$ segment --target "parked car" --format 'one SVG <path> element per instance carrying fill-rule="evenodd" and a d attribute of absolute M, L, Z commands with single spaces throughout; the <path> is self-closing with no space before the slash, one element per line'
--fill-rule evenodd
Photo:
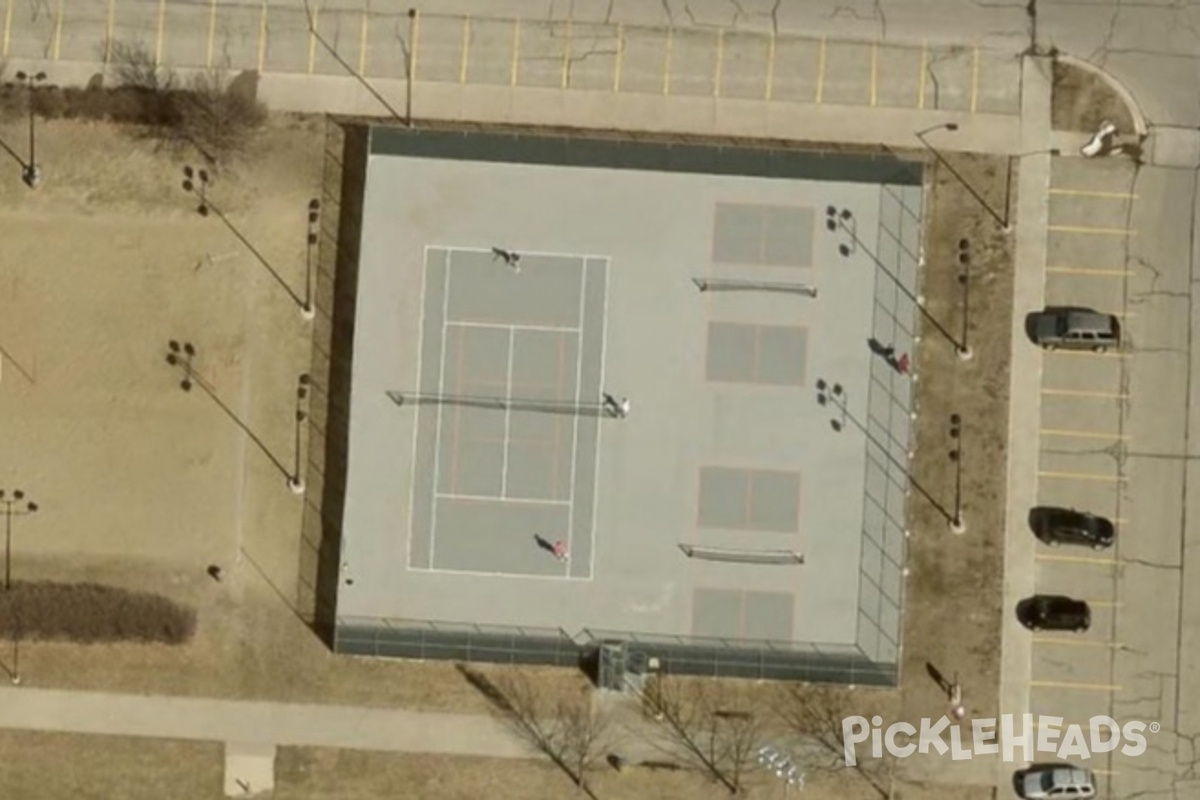
<path fill-rule="evenodd" d="M 1045 543 L 1052 546 L 1065 544 L 1089 546 L 1097 550 L 1105 549 L 1113 544 L 1115 535 L 1115 527 L 1111 521 L 1098 515 L 1067 508 L 1045 506 L 1032 509 L 1029 518 L 1030 527 L 1036 536 Z"/>
<path fill-rule="evenodd" d="M 1044 630 L 1085 632 L 1090 628 L 1091 617 L 1090 608 L 1086 602 L 1059 595 L 1036 595 L 1018 603 L 1017 614 L 1022 624 L 1033 631 Z"/>
<path fill-rule="evenodd" d="M 1086 769 L 1067 764 L 1052 764 L 1050 765 L 1037 765 L 1016 773 L 1014 777 L 1018 794 L 1027 800 L 1042 800 L 1048 798 L 1070 798 L 1081 800 L 1096 797 L 1094 776 L 1091 770 Z"/>
<path fill-rule="evenodd" d="M 1059 348 L 1101 352 L 1120 346 L 1120 324 L 1115 316 L 1085 308 L 1057 307 L 1030 314 L 1027 318 L 1027 331 L 1034 342 L 1044 348 L 1051 350 Z"/>

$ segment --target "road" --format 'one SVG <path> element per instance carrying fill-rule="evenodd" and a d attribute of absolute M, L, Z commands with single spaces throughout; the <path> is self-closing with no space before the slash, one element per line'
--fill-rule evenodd
<path fill-rule="evenodd" d="M 1163 725 L 1147 757 L 1103 759 L 1106 797 L 1121 798 L 1152 790 L 1183 799 L 1195 793 L 1193 741 L 1200 732 L 1200 677 L 1196 537 L 1187 530 L 1198 501 L 1197 447 L 1192 441 L 1198 351 L 1193 345 L 1200 98 L 1194 87 L 1200 7 L 1174 2 L 1035 2 L 768 0 L 505 0 L 414 0 L 417 16 L 367 0 L 242 0 L 76 0 L 31 4 L 6 2 L 2 51 L 13 70 L 32 64 L 64 82 L 84 81 L 114 55 L 105 41 L 140 42 L 158 61 L 183 68 L 259 69 L 265 98 L 274 107 L 403 115 L 409 102 L 418 116 L 572 124 L 915 145 L 911 130 L 951 120 L 962 126 L 944 147 L 1024 154 L 1047 146 L 1049 121 L 1039 116 L 1027 52 L 1054 48 L 1101 66 L 1132 92 L 1151 130 L 1149 164 L 1027 157 L 1022 164 L 1018 213 L 1018 316 L 1046 302 L 1090 304 L 1121 314 L 1128 347 L 1111 357 L 1040 355 L 1014 329 L 1013 438 L 1007 578 L 1012 600 L 1033 591 L 1059 591 L 1087 598 L 1096 609 L 1094 630 L 1079 641 L 1006 630 L 1006 711 L 1054 714 L 1078 722 L 1099 712 Z M 1093 557 L 1035 549 L 1022 518 L 1036 503 L 1087 506 L 1118 520 L 1116 551 Z M 406 82 L 409 63 L 416 65 L 411 95 Z"/>

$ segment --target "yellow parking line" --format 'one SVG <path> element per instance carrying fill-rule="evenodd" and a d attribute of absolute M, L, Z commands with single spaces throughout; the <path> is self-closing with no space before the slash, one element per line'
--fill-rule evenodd
<path fill-rule="evenodd" d="M 57 8 L 53 46 L 53 60 L 58 61 L 60 57 L 64 13 L 63 0 L 59 0 Z"/>
<path fill-rule="evenodd" d="M 319 15 L 320 7 L 315 5 L 311 9 L 311 18 L 310 22 L 311 26 L 309 42 L 308 65 L 308 74 L 314 73 L 317 40 L 317 36 L 319 25 Z"/>
<path fill-rule="evenodd" d="M 1121 602 L 1094 600 L 1088 600 L 1086 601 L 1091 607 L 1102 608 L 1110 608 L 1117 609 L 1123 607 L 1123 603 Z"/>
<path fill-rule="evenodd" d="M 917 106 L 919 110 L 923 110 L 925 106 L 925 100 L 928 60 L 928 47 L 927 43 L 923 43 L 921 48 L 918 93 L 918 102 Z"/>
<path fill-rule="evenodd" d="M 1092 564 L 1104 566 L 1116 566 L 1117 562 L 1115 558 L 1109 558 L 1063 555 L 1039 553 L 1035 555 L 1035 560 L 1056 562 L 1071 563 Z"/>
<path fill-rule="evenodd" d="M 1085 647 L 1112 649 L 1119 649 L 1124 646 L 1118 643 L 1102 640 L 1098 641 L 1092 640 L 1034 636 L 1033 640 L 1035 644 L 1060 645 L 1064 646 Z"/>
<path fill-rule="evenodd" d="M 518 77 L 520 45 L 521 21 L 518 17 L 514 22 L 512 48 L 510 66 L 510 86 L 516 86 Z"/>
<path fill-rule="evenodd" d="M 1053 195 L 1076 196 L 1115 199 L 1137 199 L 1139 196 L 1135 193 L 1073 189 L 1065 188 L 1050 188 L 1049 193 Z"/>
<path fill-rule="evenodd" d="M 1057 389 L 1042 389 L 1042 394 L 1052 396 L 1086 397 L 1102 399 L 1115 399 L 1120 400 L 1129 398 L 1127 394 L 1121 393 L 1081 390 Z"/>
<path fill-rule="evenodd" d="M 1045 272 L 1054 274 L 1073 275 L 1105 277 L 1125 277 L 1135 274 L 1131 271 L 1118 269 L 1108 269 L 1086 268 L 1058 266 L 1056 267 L 1047 267 Z"/>
<path fill-rule="evenodd" d="M 979 69 L 980 59 L 980 50 L 978 46 L 974 47 L 972 74 L 972 83 L 970 111 L 973 115 L 977 110 Z"/>
<path fill-rule="evenodd" d="M 159 5 L 157 23 L 157 32 L 155 54 L 155 66 L 161 65 L 165 23 L 165 0 L 159 0 Z"/>
<path fill-rule="evenodd" d="M 257 68 L 260 74 L 263 72 L 265 64 L 268 11 L 268 0 L 263 0 L 260 17 L 260 23 L 257 56 Z"/>
<path fill-rule="evenodd" d="M 820 41 L 818 60 L 818 71 L 816 88 L 815 103 L 820 104 L 823 100 L 823 87 L 825 78 L 827 49 L 827 40 L 823 34 Z"/>
<path fill-rule="evenodd" d="M 618 24 L 617 29 L 617 49 L 614 66 L 613 87 L 614 92 L 620 91 L 623 60 L 625 48 L 625 42 L 623 24 Z"/>
<path fill-rule="evenodd" d="M 876 42 L 872 42 L 871 49 L 870 74 L 870 106 L 874 108 L 877 104 L 877 50 L 878 46 Z"/>
<path fill-rule="evenodd" d="M 5 17 L 3 51 L 3 56 L 7 57 L 9 53 L 12 17 L 12 6 L 13 0 L 7 0 Z"/>
<path fill-rule="evenodd" d="M 568 18 L 566 22 L 566 34 L 563 51 L 562 71 L 561 82 L 561 88 L 565 89 L 569 87 L 570 63 L 572 51 L 572 36 L 573 32 L 572 23 L 572 19 Z"/>
<path fill-rule="evenodd" d="M 714 97 L 720 97 L 724 54 L 724 29 L 719 29 L 717 36 L 717 44 L 713 77 Z"/>
<path fill-rule="evenodd" d="M 206 60 L 206 67 L 211 69 L 213 58 L 214 43 L 216 23 L 217 0 L 210 0 L 208 35 L 207 41 Z"/>
<path fill-rule="evenodd" d="M 1041 429 L 1040 434 L 1046 436 L 1055 436 L 1067 438 L 1104 439 L 1126 440 L 1130 439 L 1129 435 L 1108 433 L 1106 432 L 1057 429 Z"/>
<path fill-rule="evenodd" d="M 363 77 L 366 73 L 369 29 L 369 17 L 366 7 L 361 11 L 359 59 L 358 62 L 358 74 Z"/>
<path fill-rule="evenodd" d="M 669 27 L 667 31 L 667 38 L 665 46 L 663 73 L 662 93 L 667 96 L 670 92 L 670 80 L 671 62 L 673 50 L 673 28 Z"/>
<path fill-rule="evenodd" d="M 1038 471 L 1038 477 L 1044 478 L 1074 480 L 1102 482 L 1117 483 L 1124 482 L 1124 477 L 1120 476 L 1095 473 L 1062 472 L 1054 471 Z"/>
<path fill-rule="evenodd" d="M 1088 690 L 1114 692 L 1123 689 L 1120 685 L 1109 684 L 1063 681 L 1046 681 L 1034 680 L 1030 682 L 1030 686 L 1042 688 L 1058 688 Z"/>
<path fill-rule="evenodd" d="M 764 99 L 768 101 L 772 101 L 776 53 L 776 34 L 773 30 L 769 37 L 767 70 L 765 86 Z"/>
<path fill-rule="evenodd" d="M 114 35 L 115 15 L 115 0 L 109 0 L 108 5 L 106 23 L 106 38 L 104 54 L 104 62 L 106 65 L 110 62 L 112 44 Z"/>
<path fill-rule="evenodd" d="M 1137 232 L 1133 229 L 1106 227 L 1079 226 L 1063 225 L 1048 225 L 1047 230 L 1054 232 L 1087 234 L 1102 235 L 1115 235 L 1136 236 Z"/>
<path fill-rule="evenodd" d="M 462 38 L 462 50 L 459 75 L 460 84 L 465 83 L 467 79 L 470 47 L 471 25 L 471 15 L 464 15 L 463 23 Z"/>

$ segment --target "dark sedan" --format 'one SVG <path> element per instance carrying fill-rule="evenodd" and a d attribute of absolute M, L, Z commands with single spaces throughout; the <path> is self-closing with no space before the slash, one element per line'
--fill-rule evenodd
<path fill-rule="evenodd" d="M 1029 523 L 1032 530 L 1037 537 L 1048 545 L 1066 544 L 1088 546 L 1098 550 L 1107 548 L 1113 544 L 1115 533 L 1113 522 L 1103 517 L 1073 509 L 1053 507 L 1037 507 L 1030 512 Z"/>
<path fill-rule="evenodd" d="M 1022 624 L 1033 631 L 1044 630 L 1085 632 L 1090 628 L 1091 617 L 1090 609 L 1086 602 L 1064 596 L 1050 595 L 1036 595 L 1018 604 L 1017 615 Z"/>

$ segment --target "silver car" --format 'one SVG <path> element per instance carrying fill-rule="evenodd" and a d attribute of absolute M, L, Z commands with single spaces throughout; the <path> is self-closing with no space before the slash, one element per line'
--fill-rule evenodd
<path fill-rule="evenodd" d="M 1075 798 L 1081 800 L 1095 797 L 1096 793 L 1093 771 L 1067 764 L 1034 766 L 1018 774 L 1018 790 L 1021 797 L 1027 800 L 1041 800 L 1045 798 Z"/>
<path fill-rule="evenodd" d="M 1027 317 L 1027 332 L 1035 343 L 1046 349 L 1081 349 L 1102 352 L 1120 345 L 1120 326 L 1115 316 L 1083 308 L 1048 308 L 1031 314 Z"/>

